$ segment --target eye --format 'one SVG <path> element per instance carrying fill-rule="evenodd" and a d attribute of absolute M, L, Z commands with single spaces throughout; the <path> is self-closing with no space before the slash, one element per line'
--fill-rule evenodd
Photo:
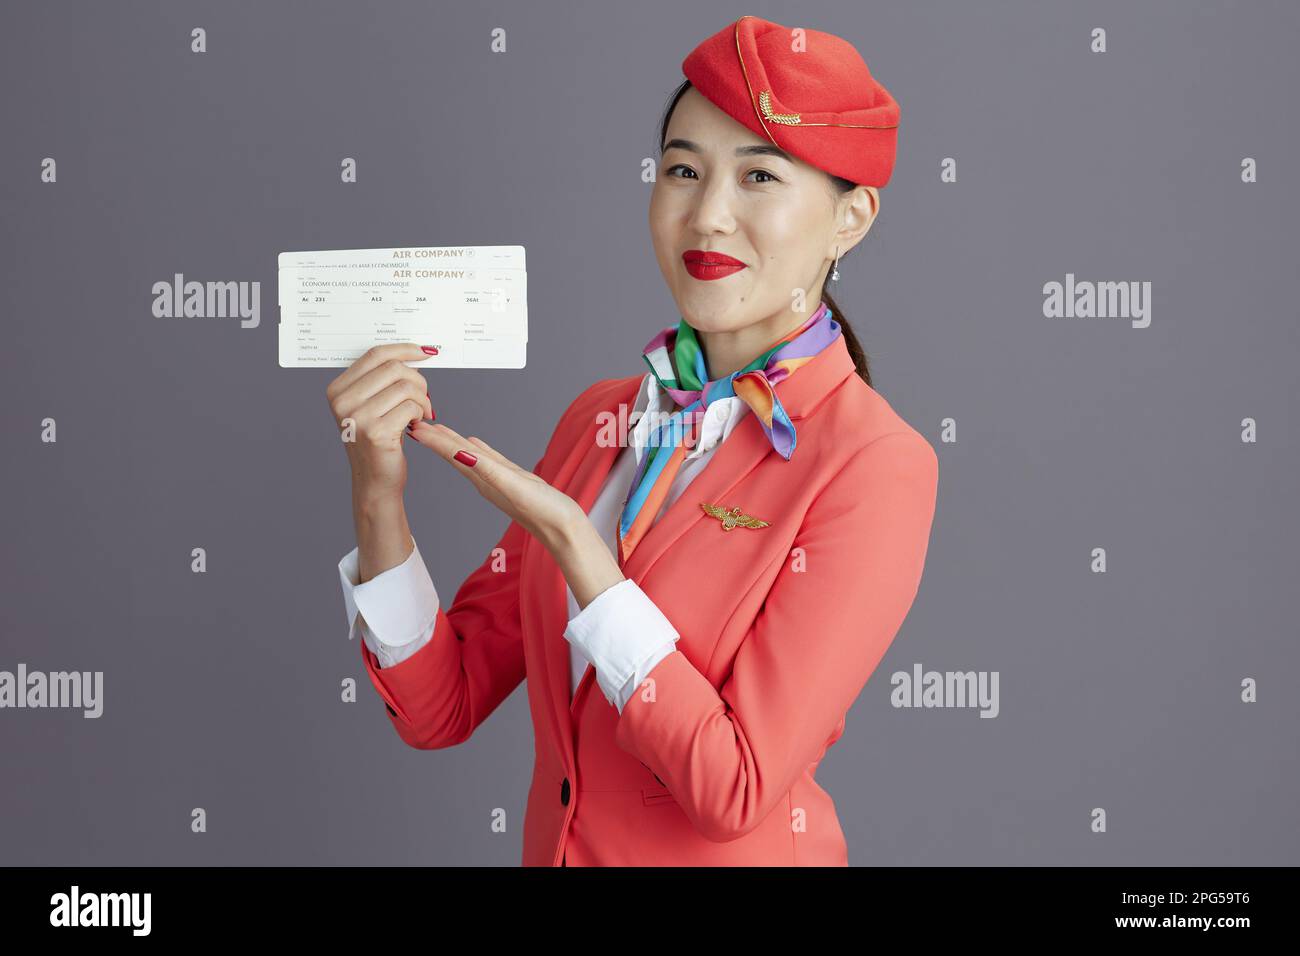
<path fill-rule="evenodd" d="M 670 166 L 664 171 L 665 175 L 671 178 L 687 178 L 684 173 L 690 173 L 690 178 L 697 178 L 697 175 L 693 169 L 685 164 L 675 164 Z M 769 182 L 782 182 L 779 178 L 765 169 L 756 169 L 750 171 L 747 176 L 755 175 L 768 177 L 765 179 L 755 181 L 759 184 L 765 184 Z M 675 175 L 677 170 L 684 171 L 682 176 Z"/>

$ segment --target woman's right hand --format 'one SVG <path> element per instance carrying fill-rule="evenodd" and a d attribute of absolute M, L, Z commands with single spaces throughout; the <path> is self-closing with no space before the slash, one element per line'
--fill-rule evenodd
<path fill-rule="evenodd" d="M 328 384 L 326 392 L 351 465 L 354 495 L 373 500 L 401 498 L 406 479 L 406 462 L 402 444 L 407 425 L 422 418 L 433 419 L 433 412 L 425 380 L 420 371 L 403 363 L 429 358 L 420 345 L 411 342 L 374 346 Z"/>

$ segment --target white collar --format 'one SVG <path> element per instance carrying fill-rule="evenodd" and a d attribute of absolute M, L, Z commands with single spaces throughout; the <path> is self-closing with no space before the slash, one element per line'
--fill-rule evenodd
<path fill-rule="evenodd" d="M 654 373 L 648 372 L 642 381 L 630 417 L 636 418 L 636 423 L 632 428 L 630 440 L 635 452 L 635 460 L 639 464 L 644 448 L 648 442 L 650 426 L 655 420 L 655 413 L 666 413 L 676 408 L 676 401 L 660 384 Z M 748 408 L 739 397 L 734 395 L 715 400 L 709 408 L 726 408 L 728 415 L 733 418 L 743 413 Z M 699 444 L 687 455 L 685 461 L 696 458 L 704 453 L 704 444 Z"/>
<path fill-rule="evenodd" d="M 647 372 L 643 380 L 633 411 L 661 411 L 675 407 L 675 401 L 659 383 L 657 377 L 651 372 Z"/>

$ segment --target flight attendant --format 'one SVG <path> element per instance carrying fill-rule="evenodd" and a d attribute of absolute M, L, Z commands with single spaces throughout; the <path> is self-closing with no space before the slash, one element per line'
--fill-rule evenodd
<path fill-rule="evenodd" d="M 540 460 L 528 471 L 483 441 L 436 422 L 422 375 L 405 363 L 425 357 L 417 343 L 375 347 L 331 383 L 327 393 L 337 422 L 355 421 L 356 441 L 349 443 L 357 546 L 339 565 L 347 612 L 369 677 L 398 736 L 413 748 L 438 749 L 461 744 L 526 677 L 535 737 L 535 760 L 523 830 L 524 865 L 848 865 L 847 847 L 833 801 L 814 778 L 819 762 L 843 732 L 847 712 L 897 633 L 919 587 L 936 503 L 937 458 L 931 445 L 873 389 L 863 350 L 825 285 L 838 279 L 839 259 L 867 235 L 894 164 L 899 107 L 851 44 L 837 36 L 745 16 L 702 42 L 682 62 L 685 76 L 664 117 L 649 222 L 656 258 L 681 317 L 648 340 L 641 374 L 600 380 L 580 391 L 559 420 Z M 404 436 L 438 455 L 510 520 L 498 543 L 446 604 L 431 581 L 404 515 Z"/>

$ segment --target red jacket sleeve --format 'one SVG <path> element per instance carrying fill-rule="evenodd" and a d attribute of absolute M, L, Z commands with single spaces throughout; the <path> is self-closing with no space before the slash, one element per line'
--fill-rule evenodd
<path fill-rule="evenodd" d="M 457 591 L 449 607 L 440 604 L 431 639 L 413 655 L 390 668 L 383 668 L 363 640 L 360 649 L 371 683 L 388 706 L 389 719 L 404 743 L 419 749 L 439 749 L 463 743 L 525 677 L 519 590 L 521 555 L 528 532 L 513 520 L 482 564 L 471 573 Z M 532 470 L 539 474 L 541 459 Z"/>
<path fill-rule="evenodd" d="M 780 804 L 800 776 L 840 734 L 845 716 L 897 633 L 918 591 L 936 505 L 938 462 L 932 446 L 916 433 L 898 432 L 873 440 L 846 463 L 810 507 L 792 547 L 804 549 L 804 571 L 787 558 L 733 661 L 732 669 L 719 690 L 678 650 L 664 658 L 650 673 L 654 695 L 643 686 L 625 705 L 616 725 L 616 743 L 654 771 L 701 834 L 717 842 L 733 841 L 753 829 Z"/>

